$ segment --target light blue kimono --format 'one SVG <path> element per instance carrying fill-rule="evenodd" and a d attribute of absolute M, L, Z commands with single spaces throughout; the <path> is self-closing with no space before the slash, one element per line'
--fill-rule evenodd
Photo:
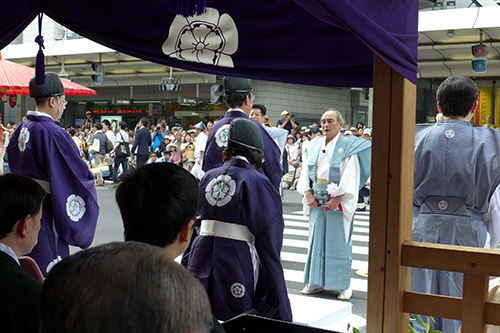
<path fill-rule="evenodd" d="M 500 132 L 489 128 L 473 127 L 466 121 L 450 119 L 441 120 L 435 125 L 417 125 L 415 144 L 413 230 L 413 241 L 479 247 L 484 247 L 487 237 L 487 229 L 482 216 L 487 212 L 492 194 L 500 182 Z M 463 274 L 459 273 L 412 268 L 411 283 L 411 291 L 429 293 L 449 296 L 462 297 Z M 461 322 L 456 320 L 436 318 L 434 328 L 446 332 L 457 332 Z"/>
<path fill-rule="evenodd" d="M 325 205 L 317 208 L 311 208 L 309 222 L 309 245 L 304 274 L 304 282 L 317 284 L 327 289 L 338 290 L 348 289 L 350 285 L 352 257 L 352 220 L 347 239 L 344 227 L 342 211 L 325 210 Z M 340 165 L 342 160 L 352 155 L 357 154 L 360 167 L 360 187 L 364 186 L 370 174 L 371 145 L 369 141 L 350 136 L 339 136 L 330 165 L 329 182 L 340 183 Z M 316 170 L 319 153 L 322 146 L 326 139 L 325 137 L 319 137 L 310 142 L 308 164 L 310 180 L 314 194 L 320 205 L 328 200 L 325 184 L 316 184 Z M 352 200 L 357 200 L 357 197 Z"/>

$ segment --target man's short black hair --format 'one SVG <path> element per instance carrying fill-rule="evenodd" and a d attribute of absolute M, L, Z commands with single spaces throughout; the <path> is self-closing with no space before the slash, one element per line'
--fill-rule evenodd
<path fill-rule="evenodd" d="M 118 187 L 116 193 L 116 198 L 121 214 L 125 229 L 124 233 L 126 241 L 133 240 L 163 247 L 174 243 L 184 226 L 197 214 L 199 199 L 199 189 L 197 181 L 194 176 L 184 169 L 174 164 L 168 163 L 152 163 L 141 166 L 133 172 L 125 176 L 122 182 Z"/>
<path fill-rule="evenodd" d="M 112 333 L 125 333 L 148 332 L 160 333 L 175 332 L 184 333 L 197 332 L 204 333 L 210 331 L 212 324 L 210 305 L 205 289 L 198 280 L 183 267 L 171 259 L 167 251 L 158 247 L 136 242 L 116 242 L 84 250 L 64 259 L 51 270 L 42 287 L 40 303 L 40 333 L 66 333 L 70 332 L 89 333 L 101 332 Z"/>
<path fill-rule="evenodd" d="M 478 89 L 476 84 L 470 78 L 460 75 L 450 76 L 441 83 L 436 94 L 437 101 L 442 109 L 443 116 L 448 116 L 467 117 L 471 110 L 475 102 L 478 98 Z"/>
<path fill-rule="evenodd" d="M 101 123 L 96 123 L 95 126 L 97 130 L 102 130 L 103 127 Z"/>
<path fill-rule="evenodd" d="M 149 124 L 149 120 L 146 118 L 144 117 L 140 119 L 140 123 L 141 123 L 145 126 L 147 126 Z"/>
<path fill-rule="evenodd" d="M 251 99 L 251 92 L 247 92 L 249 93 L 226 93 L 224 96 L 224 100 L 226 104 L 227 104 L 229 108 L 235 108 L 239 107 L 243 105 L 247 96 Z"/>
<path fill-rule="evenodd" d="M 253 104 L 252 109 L 260 109 L 261 111 L 262 116 L 265 116 L 267 113 L 267 109 L 264 105 L 260 104 Z"/>
<path fill-rule="evenodd" d="M 122 128 L 120 129 L 125 130 L 127 127 L 127 123 L 125 121 L 121 121 L 117 124 Z"/>
<path fill-rule="evenodd" d="M 40 185 L 30 178 L 12 173 L 8 173 L 0 176 L 0 239 L 5 238 L 12 231 L 15 224 L 20 220 L 29 215 L 33 217 L 40 212 L 41 206 L 45 196 L 45 192 Z"/>
<path fill-rule="evenodd" d="M 109 120 L 106 119 L 102 121 L 102 124 L 104 124 L 109 127 L 111 124 L 109 121 Z"/>

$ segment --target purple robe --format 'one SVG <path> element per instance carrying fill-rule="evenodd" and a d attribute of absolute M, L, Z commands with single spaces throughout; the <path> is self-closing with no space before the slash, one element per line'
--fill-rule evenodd
<path fill-rule="evenodd" d="M 207 290 L 215 317 L 220 320 L 227 320 L 253 308 L 262 316 L 291 322 L 292 316 L 280 256 L 283 239 L 284 223 L 280 196 L 268 179 L 262 174 L 253 169 L 249 163 L 243 160 L 233 158 L 220 167 L 207 172 L 200 184 L 200 214 L 203 220 L 214 220 L 246 226 L 255 238 L 255 246 L 260 262 L 259 275 L 254 292 L 254 276 L 252 260 L 249 244 L 244 241 L 212 236 L 198 236 L 193 242 L 188 266 L 188 270 L 198 277 Z M 225 178 L 223 182 L 214 182 L 220 175 Z M 218 188 L 225 190 L 217 194 Z"/>
<path fill-rule="evenodd" d="M 99 210 L 93 175 L 86 164 L 81 158 L 77 147 L 69 134 L 55 123 L 50 117 L 38 116 L 28 113 L 27 120 L 21 123 L 13 135 L 8 148 L 9 164 L 11 172 L 24 175 L 38 181 L 46 191 L 50 191 L 43 204 L 43 210 L 39 235 L 37 244 L 29 255 L 36 261 L 44 275 L 61 259 L 69 255 L 69 245 L 85 248 L 89 247 L 93 241 Z"/>
<path fill-rule="evenodd" d="M 212 169 L 222 166 L 222 153 L 227 146 L 227 142 L 229 125 L 233 119 L 240 118 L 250 119 L 241 109 L 234 109 L 229 111 L 225 114 L 224 118 L 214 124 L 209 134 L 203 159 L 202 170 L 206 172 Z M 281 153 L 279 148 L 270 135 L 261 124 L 255 121 L 260 127 L 264 142 L 264 152 L 265 162 L 261 170 L 269 179 L 274 187 L 278 190 L 283 173 L 283 169 L 280 161 L 281 157 Z"/>

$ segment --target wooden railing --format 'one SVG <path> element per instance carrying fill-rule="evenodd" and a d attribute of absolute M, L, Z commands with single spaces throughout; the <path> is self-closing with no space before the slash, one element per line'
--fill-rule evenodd
<path fill-rule="evenodd" d="M 464 273 L 463 292 L 463 298 L 452 297 L 418 293 L 406 291 L 403 294 L 403 312 L 453 319 L 462 320 L 462 333 L 474 333 L 485 332 L 485 324 L 500 325 L 500 303 L 487 302 L 488 292 L 489 276 L 500 276 L 500 252 L 496 250 L 468 247 L 407 241 L 402 244 L 401 251 L 401 262 L 402 266 Z"/>

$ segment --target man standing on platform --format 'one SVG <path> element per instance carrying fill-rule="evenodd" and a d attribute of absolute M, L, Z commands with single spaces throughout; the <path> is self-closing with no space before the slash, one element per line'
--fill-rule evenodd
<path fill-rule="evenodd" d="M 34 76 L 29 83 L 30 94 L 35 100 L 37 111 L 28 111 L 27 120 L 21 123 L 13 135 L 8 149 L 10 169 L 13 173 L 25 175 L 37 181 L 47 193 L 43 206 L 42 222 L 37 244 L 29 255 L 36 261 L 44 275 L 60 260 L 69 255 L 69 245 L 77 246 L 83 248 L 90 246 L 93 240 L 99 211 L 96 191 L 94 185 L 94 177 L 87 165 L 81 158 L 78 148 L 69 134 L 54 122 L 60 119 L 67 103 L 63 86 L 57 73 L 50 72 L 45 74 L 45 83 L 41 85 L 36 85 Z"/>
<path fill-rule="evenodd" d="M 304 203 L 311 208 L 309 220 L 309 245 L 304 275 L 306 285 L 300 293 L 311 294 L 327 289 L 341 290 L 337 298 L 347 300 L 353 295 L 350 288 L 352 256 L 352 242 L 353 220 L 360 186 L 364 184 L 370 174 L 371 144 L 367 141 L 354 137 L 346 137 L 339 134 L 344 122 L 341 115 L 337 110 L 329 110 L 322 115 L 321 122 L 324 136 L 320 136 L 310 142 L 308 150 L 309 157 L 306 165 L 303 166 L 297 188 L 300 193 L 304 194 Z"/>
<path fill-rule="evenodd" d="M 469 122 L 479 107 L 478 88 L 472 80 L 464 76 L 451 76 L 442 82 L 437 91 L 437 109 L 445 116 L 434 125 L 417 125 L 415 140 L 414 188 L 413 209 L 413 232 L 412 237 L 413 241 L 475 247 L 496 247 L 498 236 L 494 225 L 485 220 L 485 214 L 498 211 L 498 205 L 491 205 L 492 196 L 498 194 L 497 188 L 500 182 L 500 161 L 498 157 L 500 149 L 500 133 L 494 129 L 481 127 L 472 127 Z M 457 297 L 462 297 L 463 277 L 462 273 L 412 268 L 411 291 Z M 458 332 L 460 321 L 448 319 L 435 318 L 434 328 L 446 332 Z M 420 325 L 414 323 L 415 328 Z"/>
<path fill-rule="evenodd" d="M 252 83 L 250 79 L 230 77 L 224 77 L 224 89 L 225 93 L 224 100 L 230 109 L 226 113 L 223 119 L 215 123 L 210 132 L 206 146 L 205 154 L 202 168 L 204 172 L 223 165 L 222 154 L 223 150 L 227 147 L 229 127 L 232 120 L 236 118 L 247 118 L 252 106 L 254 96 L 252 93 Z M 261 169 L 271 182 L 278 191 L 282 176 L 282 165 L 280 164 L 281 154 L 280 149 L 271 136 L 261 124 L 260 126 L 264 142 L 264 147 L 265 163 Z"/>

